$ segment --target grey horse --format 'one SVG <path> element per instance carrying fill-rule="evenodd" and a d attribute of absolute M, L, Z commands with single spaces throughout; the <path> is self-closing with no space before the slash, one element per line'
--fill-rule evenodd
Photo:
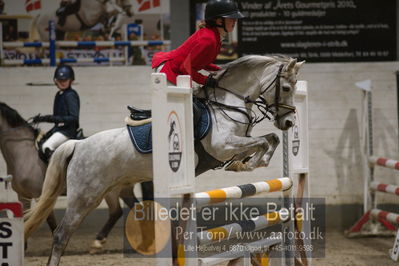
<path fill-rule="evenodd" d="M 273 134 L 256 137 L 250 137 L 251 129 L 260 120 L 253 116 L 252 106 L 256 105 L 264 110 L 263 115 L 274 117 L 274 125 L 281 130 L 286 130 L 295 124 L 293 98 L 296 90 L 297 74 L 303 62 L 284 56 L 254 56 L 240 58 L 226 65 L 217 73 L 218 87 L 201 93 L 198 97 L 205 97 L 210 108 L 213 126 L 208 135 L 201 140 L 202 154 L 197 151 L 196 164 L 201 164 L 203 151 L 217 162 L 227 162 L 233 158 L 234 162 L 228 165 L 224 170 L 239 171 L 251 171 L 256 168 L 267 166 L 279 142 L 278 137 Z M 66 213 L 54 233 L 52 250 L 47 265 L 58 265 L 69 239 L 90 211 L 94 209 L 109 192 L 121 187 L 145 181 L 152 181 L 153 175 L 152 154 L 141 154 L 133 148 L 127 129 L 125 127 L 99 132 L 84 140 L 71 140 L 60 146 L 53 155 L 48 168 L 40 199 L 27 215 L 28 219 L 25 224 L 25 235 L 26 239 L 32 234 L 52 209 L 59 194 L 67 187 L 68 192 Z M 208 169 L 218 166 L 209 161 Z"/>
<path fill-rule="evenodd" d="M 25 210 L 30 209 L 31 200 L 37 198 L 41 195 L 43 183 L 47 166 L 38 156 L 38 152 L 35 146 L 35 140 L 38 133 L 33 127 L 18 114 L 18 112 L 4 103 L 0 102 L 0 149 L 5 160 L 7 168 L 7 173 L 13 175 L 12 186 L 18 195 L 19 199 L 23 204 Z M 123 189 L 119 188 L 108 194 L 105 198 L 106 202 L 109 207 L 109 217 L 102 229 L 97 235 L 91 247 L 90 253 L 93 253 L 101 251 L 106 238 L 116 222 L 122 216 L 123 212 L 119 202 L 119 196 L 121 195 L 128 206 L 133 206 L 134 200 L 132 189 L 127 187 Z M 51 230 L 54 231 L 57 225 L 53 210 L 48 213 L 47 221 Z"/>

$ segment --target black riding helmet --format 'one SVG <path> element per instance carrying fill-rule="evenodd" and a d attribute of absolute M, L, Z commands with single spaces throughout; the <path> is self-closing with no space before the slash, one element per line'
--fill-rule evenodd
<path fill-rule="evenodd" d="M 245 17 L 239 10 L 237 5 L 234 1 L 228 0 L 209 0 L 206 5 L 205 12 L 205 20 L 213 20 L 219 18 L 231 18 L 240 19 Z"/>
<path fill-rule="evenodd" d="M 74 72 L 71 66 L 67 65 L 61 65 L 57 67 L 54 74 L 54 79 L 57 80 L 65 80 L 69 79 L 74 80 L 75 78 Z"/>

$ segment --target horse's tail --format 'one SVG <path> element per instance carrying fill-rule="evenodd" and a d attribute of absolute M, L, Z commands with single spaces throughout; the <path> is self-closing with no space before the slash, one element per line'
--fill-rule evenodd
<path fill-rule="evenodd" d="M 44 219 L 46 219 L 52 211 L 57 199 L 58 195 L 62 193 L 65 186 L 67 167 L 71 157 L 72 157 L 74 151 L 76 140 L 71 140 L 58 147 L 52 156 L 48 167 L 46 173 L 45 179 L 43 184 L 42 193 L 38 201 L 33 208 L 29 209 L 25 216 L 27 219 L 24 226 L 25 239 L 28 239 L 31 234 L 40 226 Z"/>

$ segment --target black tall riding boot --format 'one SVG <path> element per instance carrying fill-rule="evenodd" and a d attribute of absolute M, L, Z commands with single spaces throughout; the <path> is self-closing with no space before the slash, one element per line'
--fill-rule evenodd
<path fill-rule="evenodd" d="M 49 162 L 51 157 L 54 152 L 55 151 L 53 151 L 48 148 L 46 148 L 44 152 L 44 153 L 47 163 Z"/>

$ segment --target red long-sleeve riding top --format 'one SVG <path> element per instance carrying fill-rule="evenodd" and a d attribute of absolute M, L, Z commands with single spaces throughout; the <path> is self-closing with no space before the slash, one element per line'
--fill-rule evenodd
<path fill-rule="evenodd" d="M 159 52 L 154 55 L 152 61 L 152 68 L 156 68 L 165 62 L 161 72 L 166 74 L 169 81 L 176 84 L 176 79 L 178 75 L 191 75 L 192 80 L 200 84 L 205 85 L 207 77 L 198 72 L 202 69 L 210 71 L 216 71 L 221 69 L 213 63 L 220 51 L 221 43 L 220 35 L 216 27 L 207 27 L 198 30 L 192 35 L 180 46 L 174 50 L 167 52 Z M 191 61 L 190 64 L 184 63 L 187 58 Z M 191 66 L 191 71 L 187 71 L 187 66 Z"/>

